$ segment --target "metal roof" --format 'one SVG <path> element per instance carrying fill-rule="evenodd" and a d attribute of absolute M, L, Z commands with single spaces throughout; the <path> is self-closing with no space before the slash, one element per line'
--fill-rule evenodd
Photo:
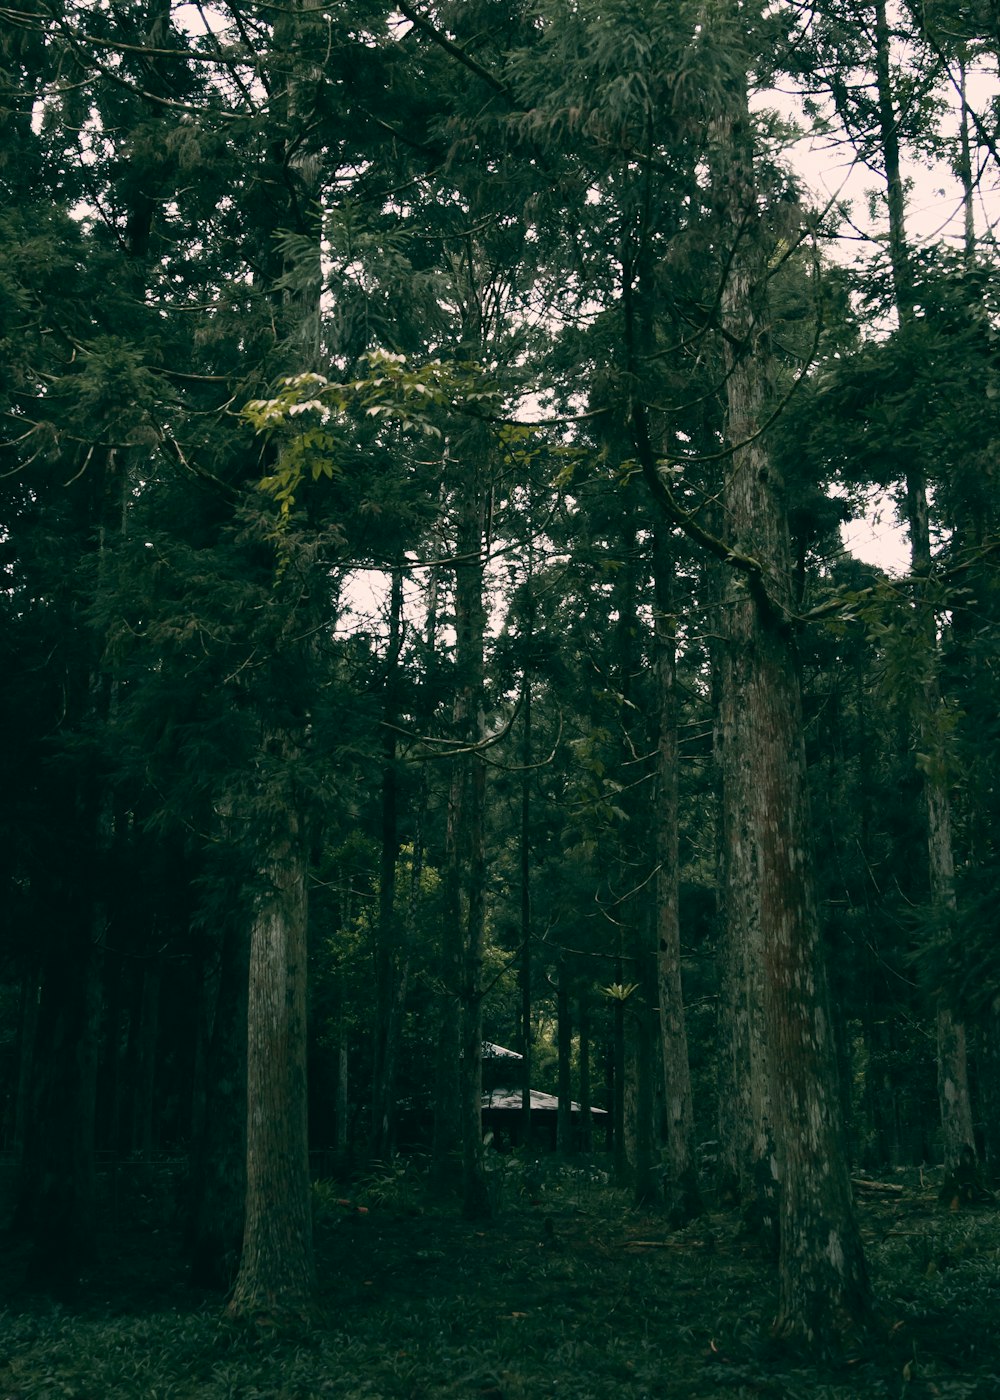
<path fill-rule="evenodd" d="M 522 1110 L 522 1091 L 499 1088 L 483 1093 L 482 1105 L 483 1109 Z M 559 1104 L 557 1096 L 535 1090 L 530 1090 L 530 1103 L 532 1110 L 557 1111 Z M 592 1115 L 606 1116 L 606 1111 L 593 1106 L 590 1111 Z M 571 1102 L 570 1107 L 572 1112 L 581 1112 L 581 1106 L 575 1102 Z"/>

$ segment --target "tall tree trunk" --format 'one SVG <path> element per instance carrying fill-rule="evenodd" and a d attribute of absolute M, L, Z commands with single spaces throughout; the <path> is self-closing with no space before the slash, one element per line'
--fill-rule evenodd
<path fill-rule="evenodd" d="M 276 599 L 275 663 L 296 676 L 279 709 L 265 687 L 257 703 L 260 717 L 259 771 L 276 775 L 272 788 L 254 793 L 251 804 L 263 801 L 267 814 L 246 824 L 256 848 L 256 901 L 251 923 L 247 1050 L 247 1188 L 243 1251 L 229 1311 L 236 1317 L 262 1312 L 301 1315 L 310 1312 L 315 1284 L 309 1167 L 307 1052 L 308 904 L 307 900 L 308 838 L 292 772 L 300 756 L 312 699 L 310 646 L 290 642 L 283 624 L 289 609 L 309 598 L 323 599 L 322 565 L 297 596 Z M 319 10 L 307 0 L 290 0 L 276 11 L 272 42 L 273 66 L 269 100 L 278 138 L 270 147 L 287 199 L 274 204 L 273 223 L 265 226 L 261 263 L 285 362 L 290 370 L 314 370 L 322 355 L 322 208 L 321 153 L 312 137 L 316 89 L 322 79 L 321 56 L 328 38 Z M 301 236 L 293 246 L 279 237 L 283 225 Z"/>
<path fill-rule="evenodd" d="M 483 960 L 485 949 L 485 796 L 486 768 L 476 756 L 470 755 L 469 793 L 470 846 L 468 854 L 469 885 L 467 907 L 465 966 L 463 978 L 461 1084 L 463 1156 L 463 1213 L 467 1219 L 480 1220 L 493 1212 L 486 1175 L 482 1126 L 482 1042 L 483 1038 L 482 985 Z"/>
<path fill-rule="evenodd" d="M 558 968 L 556 992 L 557 1026 L 557 1117 L 556 1148 L 561 1153 L 568 1156 L 573 1150 L 572 1103 L 572 1069 L 571 1065 L 572 1047 L 572 1006 L 570 976 L 565 955 L 561 955 Z"/>
<path fill-rule="evenodd" d="M 521 1118 L 520 1141 L 525 1146 L 530 1145 L 532 1136 L 531 1086 L 533 1077 L 532 988 L 531 819 L 532 776 L 530 771 L 532 756 L 532 692 L 531 681 L 526 664 L 522 683 L 522 758 L 520 824 L 519 834 L 520 918 L 521 953 L 519 965 L 521 1075 Z"/>
<path fill-rule="evenodd" d="M 627 1115 L 626 1110 L 626 1071 L 627 1067 L 625 1003 L 621 996 L 615 996 L 612 1005 L 612 1040 L 609 1063 L 611 1086 L 611 1125 L 614 1174 L 616 1185 L 627 1186 L 629 1179 L 629 1163 L 626 1136 Z M 616 960 L 615 984 L 618 989 L 623 989 L 623 964 L 620 953 Z"/>
<path fill-rule="evenodd" d="M 589 1154 L 594 1150 L 591 1078 L 591 1049 L 589 988 L 583 987 L 578 994 L 577 1013 L 579 1044 L 579 1097 L 581 1118 L 580 1147 L 582 1152 Z"/>
<path fill-rule="evenodd" d="M 763 998 L 763 957 L 758 880 L 758 857 L 752 809 L 752 777 L 744 758 L 753 741 L 743 700 L 749 688 L 752 657 L 748 650 L 728 639 L 717 652 L 717 715 L 715 746 L 720 782 L 719 806 L 722 903 L 719 958 L 719 1053 L 716 1085 L 720 1144 L 720 1186 L 741 1201 L 745 1222 L 767 1250 L 777 1252 L 779 1168 L 775 1152 Z M 728 619 L 742 602 L 740 585 L 730 577 L 722 616 Z"/>
<path fill-rule="evenodd" d="M 714 194 L 721 227 L 735 238 L 719 312 L 726 341 L 727 432 L 732 454 L 724 498 L 737 550 L 760 568 L 747 567 L 741 596 L 731 611 L 731 645 L 747 666 L 740 739 L 756 853 L 764 1014 L 771 1095 L 782 1182 L 777 1333 L 824 1345 L 868 1320 L 870 1297 L 863 1251 L 853 1209 L 825 973 L 813 888 L 811 842 L 798 664 L 791 623 L 793 564 L 778 474 L 759 434 L 772 393 L 773 363 L 767 336 L 767 251 L 758 220 L 759 198 L 754 176 L 752 136 L 745 81 L 735 81 L 728 108 L 716 123 L 711 157 Z"/>
<path fill-rule="evenodd" d="M 926 810 L 929 888 L 931 904 L 938 921 L 946 925 L 953 922 L 956 910 L 950 788 L 951 774 L 941 735 L 943 712 L 936 655 L 938 649 L 936 616 L 923 587 L 914 590 L 914 605 L 928 658 L 924 692 L 918 699 L 919 750 L 930 757 L 923 774 Z M 880 133 L 885 170 L 889 219 L 889 244 L 896 305 L 901 333 L 907 334 L 915 328 L 915 295 L 912 265 L 905 230 L 905 191 L 901 172 L 898 123 L 893 103 L 890 58 L 890 31 L 885 0 L 875 0 L 875 57 Z M 965 1028 L 941 993 L 936 1010 L 938 1092 L 945 1168 L 951 1172 L 969 1151 L 975 1154 Z M 913 576 L 926 580 L 932 568 L 926 466 L 917 454 L 910 454 L 906 477 L 906 505 Z"/>
<path fill-rule="evenodd" d="M 701 1206 L 694 1157 L 694 1119 L 681 973 L 681 937 L 679 911 L 680 874 L 678 820 L 678 714 L 676 680 L 676 623 L 673 594 L 673 566 L 666 524 L 661 519 L 654 528 L 655 633 L 659 712 L 655 809 L 657 873 L 656 886 L 656 965 L 660 1034 L 666 1102 L 665 1183 L 666 1203 L 671 1220 L 679 1224 L 699 1213 Z"/>
<path fill-rule="evenodd" d="M 406 945 L 402 938 L 396 893 L 398 860 L 400 848 L 397 793 L 398 783 L 395 726 L 398 722 L 397 705 L 397 673 L 403 633 L 403 570 L 397 566 L 392 571 L 388 652 L 386 663 L 383 739 L 382 818 L 378 922 L 376 931 L 372 1119 L 370 1155 L 374 1160 L 388 1160 L 393 1153 L 395 1131 L 395 1082 L 408 976 Z"/>
<path fill-rule="evenodd" d="M 275 832 L 260 873 L 263 880 L 251 926 L 248 1017 L 247 1199 L 243 1252 L 229 1312 L 248 1317 L 258 1314 L 297 1315 L 310 1311 L 315 1280 L 313 1255 L 308 1147 L 308 1105 L 306 1075 L 307 867 L 304 837 L 294 810 L 283 813 L 283 829 Z"/>
<path fill-rule="evenodd" d="M 462 1209 L 468 1219 L 480 1219 L 491 1213 L 483 1147 L 482 1112 L 483 1087 L 483 1029 L 482 974 L 486 937 L 486 768 L 476 752 L 465 752 L 455 757 L 448 814 L 449 843 L 448 866 L 462 939 L 461 996 L 461 1056 L 459 1060 L 459 1098 L 462 1132 Z M 465 448 L 471 455 L 459 505 L 458 544 L 459 563 L 455 567 L 455 665 L 459 674 L 454 714 L 456 738 L 471 749 L 483 739 L 483 644 L 486 628 L 486 610 L 483 604 L 483 550 L 485 546 L 486 504 L 483 488 L 482 440 L 474 433 Z"/>
<path fill-rule="evenodd" d="M 348 1148 L 349 1055 L 347 1039 L 346 1004 L 346 987 L 343 966 L 339 965 L 335 972 L 335 993 L 333 1023 L 336 1067 L 335 1102 L 335 1148 L 342 1162 L 346 1159 Z"/>
<path fill-rule="evenodd" d="M 462 1136 L 459 1072 L 462 1044 L 461 1001 L 464 943 L 461 919 L 461 905 L 449 870 L 446 874 L 444 912 L 439 960 L 436 1058 L 434 1093 L 433 1156 L 435 1175 L 442 1185 L 449 1186 L 456 1179 Z M 449 804 L 449 828 L 453 820 Z"/>
<path fill-rule="evenodd" d="M 983 1124 L 983 1159 L 987 1179 L 992 1183 L 1000 1182 L 1000 1012 L 992 1006 L 982 1013 L 980 1031 L 980 1080 L 979 1095 Z"/>
<path fill-rule="evenodd" d="M 485 940 L 485 819 L 486 769 L 475 749 L 484 734 L 484 643 L 486 618 L 483 595 L 487 507 L 485 488 L 485 434 L 471 432 L 461 445 L 466 456 L 457 504 L 457 542 L 455 572 L 456 691 L 453 706 L 453 731 L 461 750 L 453 758 L 448 800 L 446 893 L 447 907 L 443 954 L 443 1013 L 435 1142 L 438 1153 L 454 1131 L 442 1118 L 448 1111 L 448 1095 L 456 1093 L 456 1124 L 461 1148 L 463 1211 L 468 1219 L 484 1218 L 491 1213 L 482 1137 L 482 968 Z M 457 1049 L 455 1063 L 448 1061 Z"/>
<path fill-rule="evenodd" d="M 657 1140 L 654 1087 L 657 1074 L 659 1019 L 653 1000 L 656 988 L 656 965 L 648 945 L 639 964 L 640 987 L 625 1002 L 626 1068 L 625 1111 L 626 1121 L 626 1137 L 633 1198 L 639 1207 L 663 1201 L 661 1180 L 655 1169 Z"/>

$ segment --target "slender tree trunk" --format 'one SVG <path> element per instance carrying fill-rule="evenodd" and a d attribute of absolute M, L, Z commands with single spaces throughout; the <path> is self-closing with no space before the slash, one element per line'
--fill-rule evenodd
<path fill-rule="evenodd" d="M 520 831 L 520 924 L 521 952 L 519 971 L 522 1071 L 520 1143 L 530 1146 L 532 1133 L 531 1088 L 533 1073 L 532 1018 L 532 923 L 531 884 L 531 805 L 532 787 L 530 767 L 532 758 L 532 694 L 531 681 L 526 668 L 522 681 L 522 757 Z"/>
<path fill-rule="evenodd" d="M 914 592 L 914 604 L 928 657 L 934 659 L 928 667 L 923 694 L 918 700 L 920 750 L 931 758 L 924 771 L 930 901 L 939 921 L 952 922 L 956 911 L 950 792 L 950 765 L 944 753 L 941 732 L 942 705 L 936 656 L 938 651 L 936 617 L 922 589 Z M 889 220 L 889 244 L 897 312 L 902 333 L 913 330 L 915 322 L 915 295 L 913 274 L 905 227 L 905 191 L 901 172 L 898 123 L 893 103 L 890 62 L 890 31 L 885 0 L 875 0 L 876 73 L 881 141 L 885 166 Z M 936 1012 L 938 1092 L 945 1166 L 948 1172 L 958 1166 L 968 1152 L 975 1153 L 965 1031 L 953 1008 L 940 995 Z M 932 565 L 926 468 L 918 456 L 910 455 L 906 478 L 906 503 L 913 575 L 928 578 Z"/>
<path fill-rule="evenodd" d="M 491 1213 L 482 1139 L 482 965 L 485 941 L 485 816 L 486 770 L 474 748 L 484 735 L 483 707 L 485 610 L 483 598 L 486 503 L 484 481 L 484 434 L 470 433 L 463 445 L 467 455 L 458 503 L 457 556 L 455 571 L 456 690 L 453 711 L 454 734 L 464 750 L 453 757 L 447 823 L 447 924 L 444 953 L 445 1035 L 439 1068 L 448 1083 L 457 1069 L 457 1123 L 462 1156 L 463 1211 L 468 1219 L 484 1218 Z M 459 1052 L 454 1067 L 447 1063 L 447 1055 L 455 1049 Z M 439 1100 L 438 1113 L 447 1106 Z"/>
<path fill-rule="evenodd" d="M 566 956 L 562 955 L 559 962 L 556 992 L 557 1022 L 557 1095 L 558 1099 L 556 1145 L 559 1152 L 567 1156 L 573 1152 L 571 1059 L 572 1053 L 572 1005 L 570 979 Z"/>
<path fill-rule="evenodd" d="M 618 1159 L 617 1184 L 629 1188 L 636 1199 L 642 1204 L 647 1183 L 638 1176 L 648 1166 L 648 1148 L 645 1140 L 645 1126 L 640 1119 L 640 1068 L 643 1054 L 649 1050 L 643 1042 L 641 1016 L 637 1008 L 638 993 L 633 991 L 628 999 L 620 1004 L 622 1015 L 622 1078 L 621 1085 L 622 1147 Z"/>
<path fill-rule="evenodd" d="M 579 1047 L 579 1096 L 581 1120 L 580 1143 L 581 1151 L 587 1154 L 592 1153 L 594 1147 L 591 1078 L 591 1048 L 589 990 L 585 987 L 580 990 L 578 997 L 577 1012 Z"/>
<path fill-rule="evenodd" d="M 681 973 L 681 937 L 679 911 L 680 872 L 678 822 L 678 780 L 679 760 L 676 676 L 676 622 L 673 595 L 673 565 L 665 522 L 658 520 L 654 533 L 654 570 L 656 605 L 654 631 L 657 653 L 656 667 L 660 703 L 655 808 L 657 873 L 656 888 L 656 958 L 659 1019 L 666 1104 L 665 1184 L 666 1201 L 670 1219 L 679 1225 L 699 1213 L 701 1206 L 694 1157 L 694 1119 Z"/>
<path fill-rule="evenodd" d="M 661 1182 L 656 1166 L 655 1083 L 659 1053 L 659 1016 L 650 998 L 656 987 L 655 963 L 649 948 L 640 966 L 640 987 L 626 1002 L 626 1131 L 634 1201 L 639 1207 L 661 1202 L 663 1198 Z"/>
<path fill-rule="evenodd" d="M 757 864 L 764 1013 L 771 1094 L 782 1181 L 777 1333 L 824 1346 L 869 1320 L 870 1298 L 865 1263 L 852 1203 L 828 997 L 812 880 L 812 857 L 798 663 L 790 622 L 792 561 L 779 480 L 759 433 L 772 394 L 772 359 L 767 337 L 767 251 L 757 221 L 758 204 L 746 83 L 733 85 L 729 109 L 717 122 L 711 160 L 716 204 L 722 227 L 735 239 L 719 313 L 726 338 L 728 434 L 733 454 L 724 494 L 735 544 L 745 558 L 763 562 L 760 574 L 748 573 L 742 596 L 730 612 L 733 651 L 746 658 L 747 671 L 740 736 Z"/>
<path fill-rule="evenodd" d="M 395 1135 L 395 1083 L 408 977 L 408 959 L 401 931 L 396 894 L 399 851 L 397 758 L 394 726 L 398 723 L 396 674 L 402 642 L 403 618 L 403 572 L 399 566 L 392 570 L 388 659 L 386 663 L 383 740 L 382 819 L 378 924 L 375 963 L 375 1007 L 372 1114 L 370 1157 L 385 1161 L 392 1155 Z"/>
<path fill-rule="evenodd" d="M 987 1179 L 993 1183 L 1000 1181 L 1000 1014 L 993 1006 L 983 1012 L 980 1030 L 980 1088 L 979 1099 L 983 1123 L 983 1158 Z"/>
<path fill-rule="evenodd" d="M 348 1149 L 349 1069 L 349 1059 L 345 1010 L 346 990 L 343 966 L 338 966 L 335 973 L 335 1003 L 334 1016 L 336 1071 L 335 1100 L 335 1147 L 341 1162 L 346 1158 Z"/>
<path fill-rule="evenodd" d="M 626 1068 L 627 1062 L 625 1008 L 624 1000 L 616 997 L 613 1002 L 611 1055 L 610 1056 L 611 1082 L 612 1142 L 615 1183 L 620 1186 L 627 1186 L 629 1179 L 629 1162 L 626 1135 L 627 1114 L 626 1109 Z M 616 960 L 615 982 L 619 988 L 623 986 L 623 963 L 620 955 Z"/>
<path fill-rule="evenodd" d="M 461 1085 L 463 1157 L 463 1213 L 467 1219 L 480 1220 L 493 1214 L 486 1175 L 482 1126 L 482 1051 L 483 1029 L 482 1004 L 482 975 L 485 946 L 485 796 L 486 768 L 476 756 L 470 756 L 469 787 L 470 843 L 465 966 L 463 979 Z"/>
<path fill-rule="evenodd" d="M 752 805 L 752 774 L 745 757 L 754 742 L 744 701 L 750 685 L 751 653 L 730 640 L 719 650 L 718 712 L 715 742 L 720 778 L 721 879 L 723 902 L 720 950 L 719 1066 L 717 1084 L 721 1187 L 741 1201 L 745 1225 L 759 1238 L 766 1251 L 778 1254 L 779 1166 L 775 1149 L 763 982 L 763 950 L 758 881 L 758 854 Z M 723 624 L 729 630 L 736 609 L 746 604 L 739 587 L 730 578 Z"/>
<path fill-rule="evenodd" d="M 315 1277 L 313 1258 L 308 1143 L 308 1108 L 306 1074 L 306 990 L 307 932 L 306 861 L 303 836 L 296 813 L 284 812 L 284 829 L 274 835 L 261 874 L 266 886 L 260 892 L 251 927 L 248 1026 L 247 1200 L 243 1252 L 229 1312 L 237 1316 L 304 1314 L 311 1308 Z"/>

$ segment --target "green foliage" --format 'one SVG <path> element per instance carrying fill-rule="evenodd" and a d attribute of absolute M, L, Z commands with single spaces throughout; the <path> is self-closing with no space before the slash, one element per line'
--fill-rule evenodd
<path fill-rule="evenodd" d="M 283 1326 L 264 1313 L 249 1327 L 226 1322 L 220 1297 L 191 1296 L 161 1236 L 142 1235 L 74 1300 L 55 1304 L 23 1295 L 1 1317 L 5 1343 L 0 1380 L 6 1391 L 42 1400 L 100 1395 L 105 1400 L 227 1400 L 234 1396 L 290 1400 L 426 1397 L 430 1400 L 493 1389 L 514 1400 L 603 1400 L 610 1394 L 636 1400 L 668 1390 L 680 1400 L 724 1400 L 735 1395 L 860 1400 L 926 1394 L 985 1400 L 996 1387 L 1000 1361 L 992 1320 L 997 1291 L 998 1216 L 993 1207 L 956 1215 L 936 1209 L 932 1184 L 922 1189 L 914 1174 L 897 1176 L 903 1194 L 863 1205 L 880 1308 L 874 1333 L 837 1365 L 819 1367 L 797 1352 L 762 1340 L 775 1299 L 766 1267 L 745 1245 L 737 1218 L 715 1213 L 682 1231 L 665 1233 L 661 1219 L 634 1211 L 623 1194 L 601 1180 L 606 1163 L 572 1165 L 512 1159 L 504 1214 L 488 1231 L 474 1229 L 427 1201 L 418 1215 L 374 1202 L 360 1215 L 354 1189 L 319 1183 L 322 1307 L 311 1327 Z"/>
<path fill-rule="evenodd" d="M 254 428 L 278 440 L 277 468 L 263 479 L 260 486 L 279 502 L 282 517 L 287 519 L 303 483 L 342 474 L 342 461 L 351 427 L 366 418 L 397 427 L 402 434 L 418 433 L 441 441 L 444 435 L 441 423 L 457 412 L 485 414 L 499 404 L 499 396 L 476 365 L 448 363 L 436 359 L 412 367 L 403 355 L 381 350 L 367 354 L 368 375 L 345 383 L 331 382 L 315 371 L 284 378 L 277 394 L 268 399 L 249 401 L 243 412 Z"/>

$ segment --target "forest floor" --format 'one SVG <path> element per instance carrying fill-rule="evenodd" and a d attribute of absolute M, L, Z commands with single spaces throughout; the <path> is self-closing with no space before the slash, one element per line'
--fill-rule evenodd
<path fill-rule="evenodd" d="M 315 1188 L 321 1311 L 310 1326 L 238 1325 L 225 1319 L 223 1298 L 190 1289 L 174 1230 L 163 1222 L 164 1189 L 148 1182 L 131 1203 L 117 1196 L 100 1267 L 59 1300 L 25 1291 L 23 1256 L 9 1248 L 0 1267 L 0 1400 L 363 1400 L 620 1400 L 667 1396 L 667 1400 L 861 1400 L 868 1397 L 998 1400 L 1000 1384 L 1000 1209 L 991 1204 L 951 1211 L 940 1204 L 932 1182 L 913 1173 L 889 1178 L 898 1193 L 863 1192 L 860 1210 L 878 1307 L 876 1328 L 866 1345 L 824 1367 L 767 1337 L 775 1301 L 774 1271 L 732 1213 L 712 1212 L 680 1232 L 669 1232 L 661 1215 L 635 1210 L 597 1167 L 570 1167 L 554 1161 L 504 1166 L 496 1218 L 478 1226 L 462 1221 L 456 1209 L 430 1203 L 420 1173 L 407 1164 L 349 1186 L 324 1181 Z"/>

